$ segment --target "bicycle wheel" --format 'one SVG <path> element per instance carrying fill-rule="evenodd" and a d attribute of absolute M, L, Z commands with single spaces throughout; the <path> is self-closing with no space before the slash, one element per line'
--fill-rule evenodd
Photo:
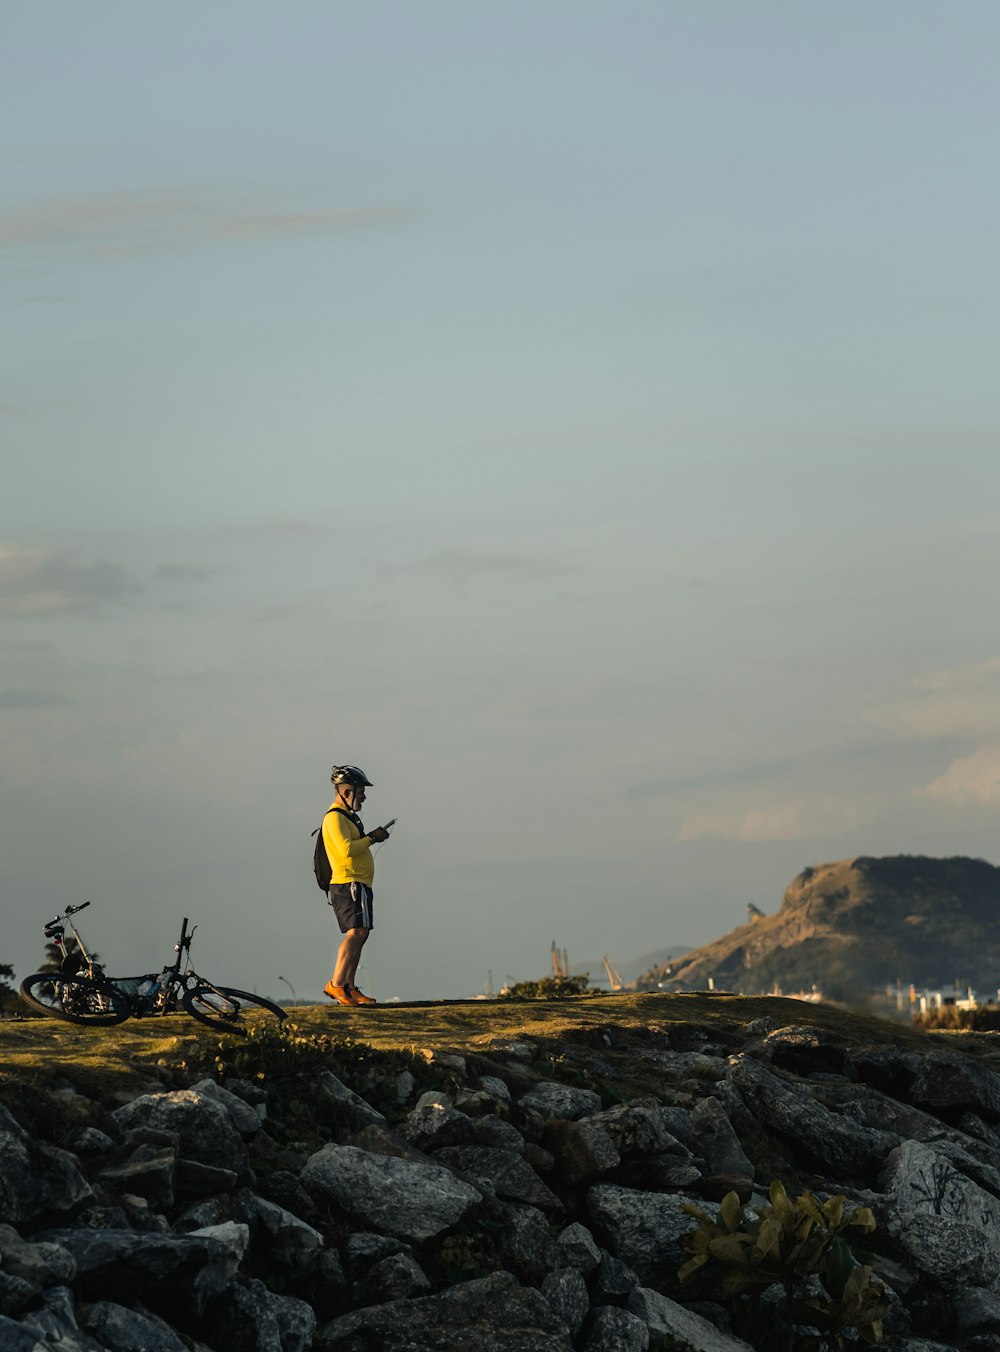
<path fill-rule="evenodd" d="M 109 1026 L 121 1023 L 128 1018 L 131 1011 L 128 1002 L 109 981 L 96 981 L 82 976 L 65 976 L 59 973 L 42 972 L 28 977 L 20 984 L 20 994 L 27 1004 L 42 1013 L 78 1024 L 97 1026 Z"/>
<path fill-rule="evenodd" d="M 247 1031 L 244 1016 L 248 1010 L 257 1009 L 276 1015 L 279 1020 L 286 1018 L 286 1011 L 265 998 L 233 988 L 203 985 L 187 990 L 183 996 L 184 1010 L 198 1021 L 209 1026 L 244 1035 Z"/>

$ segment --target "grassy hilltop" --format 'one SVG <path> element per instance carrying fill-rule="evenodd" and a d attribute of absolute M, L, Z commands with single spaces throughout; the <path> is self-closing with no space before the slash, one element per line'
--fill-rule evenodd
<path fill-rule="evenodd" d="M 388 1005 L 359 1010 L 310 1005 L 293 1010 L 277 1035 L 277 1021 L 259 1014 L 249 1040 L 214 1032 L 181 1015 L 160 1019 L 133 1020 L 112 1028 L 89 1029 L 46 1018 L 0 1021 L 0 1098 L 17 1083 L 52 1090 L 65 1080 L 100 1099 L 154 1080 L 177 1084 L 200 1073 L 214 1073 L 219 1060 L 267 1078 L 281 1058 L 275 1048 L 312 1047 L 312 1056 L 352 1047 L 352 1055 L 421 1061 L 435 1053 L 456 1052 L 470 1058 L 486 1054 L 488 1044 L 499 1038 L 528 1039 L 545 1047 L 552 1061 L 564 1055 L 581 1077 L 601 1088 L 601 1068 L 588 1068 L 594 1057 L 614 1069 L 607 1086 L 615 1096 L 651 1089 L 656 1068 L 640 1056 L 651 1032 L 689 1042 L 701 1038 L 734 1053 L 748 1041 L 747 1025 L 761 1018 L 823 1030 L 848 1044 L 924 1050 L 945 1034 L 924 1034 L 908 1026 L 827 1005 L 776 997 L 747 997 L 719 994 L 620 993 L 535 1001 L 460 1001 Z M 1000 1069 L 1000 1036 L 961 1033 L 961 1048 Z"/>

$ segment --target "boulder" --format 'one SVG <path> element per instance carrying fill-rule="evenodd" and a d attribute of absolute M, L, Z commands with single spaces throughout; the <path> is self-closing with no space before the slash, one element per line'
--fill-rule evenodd
<path fill-rule="evenodd" d="M 588 1119 L 580 1121 L 552 1118 L 546 1122 L 543 1134 L 544 1146 L 553 1154 L 557 1173 L 561 1181 L 571 1186 L 590 1181 L 614 1168 L 620 1161 L 620 1154 L 608 1132 Z"/>
<path fill-rule="evenodd" d="M 586 1207 L 597 1231 L 604 1236 L 611 1253 L 631 1266 L 642 1278 L 658 1265 L 680 1266 L 683 1257 L 679 1242 L 680 1236 L 696 1228 L 698 1222 L 684 1211 L 687 1198 L 667 1193 L 650 1194 L 612 1184 L 595 1184 L 586 1193 Z"/>
<path fill-rule="evenodd" d="M 369 1267 L 357 1285 L 356 1303 L 360 1305 L 378 1304 L 423 1296 L 430 1291 L 431 1282 L 411 1252 L 397 1252 L 381 1259 Z"/>
<path fill-rule="evenodd" d="M 562 1216 L 563 1204 L 521 1157 L 504 1150 L 480 1146 L 447 1147 L 435 1152 L 435 1162 L 447 1165 L 469 1179 L 482 1192 L 493 1191 L 497 1197 L 538 1207 L 547 1213 Z"/>
<path fill-rule="evenodd" d="M 323 1234 L 291 1212 L 271 1201 L 254 1195 L 251 1212 L 255 1223 L 255 1243 L 265 1248 L 269 1262 L 279 1264 L 293 1276 L 306 1275 L 315 1268 L 318 1256 L 324 1245 Z"/>
<path fill-rule="evenodd" d="M 177 1164 L 177 1155 L 174 1147 L 139 1144 L 100 1170 L 99 1179 L 104 1186 L 118 1192 L 124 1192 L 143 1197 L 155 1207 L 171 1207 L 174 1201 Z"/>
<path fill-rule="evenodd" d="M 690 1120 L 691 1138 L 694 1150 L 705 1160 L 710 1174 L 732 1174 L 751 1179 L 755 1176 L 753 1166 L 743 1150 L 721 1102 L 716 1097 L 706 1097 L 698 1102 L 691 1111 Z"/>
<path fill-rule="evenodd" d="M 32 1139 L 7 1110 L 0 1105 L 0 1215 L 7 1222 L 17 1225 L 53 1213 L 69 1212 L 94 1197 L 73 1155 Z"/>
<path fill-rule="evenodd" d="M 407 1117 L 401 1126 L 401 1132 L 411 1146 L 421 1151 L 427 1151 L 446 1146 L 473 1144 L 476 1138 L 472 1120 L 465 1114 L 451 1107 L 431 1102 L 417 1106 Z"/>
<path fill-rule="evenodd" d="M 600 1264 L 593 1278 L 593 1295 L 596 1304 L 609 1304 L 622 1303 L 631 1290 L 640 1284 L 638 1276 L 629 1265 L 602 1250 Z"/>
<path fill-rule="evenodd" d="M 38 1352 L 38 1347 L 55 1352 L 106 1352 L 105 1348 L 77 1325 L 73 1294 L 69 1287 L 55 1287 L 44 1292 L 39 1303 L 21 1317 L 21 1325 L 31 1330 L 37 1339 L 34 1352 Z M 6 1343 L 0 1343 L 6 1352 Z"/>
<path fill-rule="evenodd" d="M 301 1174 L 302 1181 L 317 1193 L 334 1201 L 356 1221 L 367 1227 L 418 1242 L 429 1240 L 460 1221 L 480 1199 L 481 1193 L 440 1166 L 387 1157 L 377 1157 L 351 1146 L 331 1145 L 324 1147 L 310 1157 Z"/>
<path fill-rule="evenodd" d="M 626 1160 L 637 1156 L 672 1155 L 689 1159 L 690 1151 L 670 1132 L 667 1121 L 659 1104 L 653 1101 L 620 1104 L 586 1118 L 588 1125 L 600 1128 L 609 1136 L 622 1158 Z"/>
<path fill-rule="evenodd" d="M 216 1193 L 229 1191 L 236 1187 L 238 1177 L 235 1171 L 180 1158 L 177 1162 L 175 1181 L 177 1192 L 200 1196 L 208 1196 Z"/>
<path fill-rule="evenodd" d="M 629 1295 L 625 1307 L 644 1323 L 657 1346 L 665 1345 L 686 1352 L 753 1352 L 749 1344 L 721 1331 L 703 1317 L 650 1288 L 636 1287 Z"/>
<path fill-rule="evenodd" d="M 474 1349 L 478 1352 L 573 1352 L 568 1329 L 539 1291 L 519 1285 L 509 1273 L 495 1273 L 486 1277 L 462 1283 L 433 1296 L 392 1302 L 343 1315 L 320 1328 L 315 1344 L 319 1352 L 415 1352 L 419 1349 Z"/>
<path fill-rule="evenodd" d="M 649 1330 L 641 1320 L 626 1310 L 615 1306 L 598 1306 L 592 1310 L 585 1335 L 580 1345 L 582 1352 L 647 1352 L 650 1345 Z"/>
<path fill-rule="evenodd" d="M 556 1265 L 571 1267 L 585 1275 L 595 1270 L 601 1261 L 601 1251 L 589 1230 L 579 1222 L 573 1222 L 565 1227 L 555 1239 L 553 1260 Z"/>
<path fill-rule="evenodd" d="M 953 1306 L 956 1325 L 962 1331 L 981 1329 L 1000 1330 L 1000 1296 L 990 1291 L 975 1287 L 959 1287 L 953 1293 Z"/>
<path fill-rule="evenodd" d="M 65 1230 L 49 1231 L 44 1238 L 61 1245 L 71 1253 L 78 1267 L 78 1289 L 85 1300 L 133 1301 L 137 1299 L 175 1323 L 184 1311 L 198 1319 L 214 1296 L 219 1294 L 230 1278 L 231 1248 L 209 1235 L 142 1233 L 131 1230 Z"/>
<path fill-rule="evenodd" d="M 84 1307 L 81 1316 L 83 1327 L 111 1352 L 186 1352 L 186 1345 L 167 1323 L 146 1311 L 141 1312 L 113 1302 L 101 1301 Z"/>
<path fill-rule="evenodd" d="M 945 1156 L 932 1146 L 908 1140 L 890 1154 L 881 1181 L 885 1195 L 879 1207 L 887 1229 L 900 1243 L 920 1270 L 941 1280 L 976 1286 L 991 1286 L 1000 1267 L 1000 1200 L 961 1174 Z"/>
<path fill-rule="evenodd" d="M 554 1250 L 548 1218 L 539 1210 L 533 1206 L 514 1204 L 499 1204 L 498 1218 L 503 1223 L 499 1241 L 501 1251 L 510 1269 L 520 1278 L 536 1285 L 554 1265 Z"/>
<path fill-rule="evenodd" d="M 503 1080 L 493 1076 L 484 1075 L 479 1077 L 476 1082 L 479 1088 L 499 1099 L 509 1102 L 511 1097 L 508 1087 Z"/>
<path fill-rule="evenodd" d="M 215 1352 L 306 1352 L 311 1347 L 317 1320 L 312 1309 L 306 1302 L 294 1297 L 272 1292 L 257 1278 L 245 1278 L 231 1284 L 213 1304 L 205 1322 L 206 1334 Z"/>
<path fill-rule="evenodd" d="M 521 1096 L 518 1104 L 523 1108 L 528 1108 L 540 1114 L 543 1119 L 560 1118 L 576 1120 L 598 1112 L 602 1106 L 599 1095 L 593 1091 L 559 1083 L 555 1081 L 544 1080 L 538 1082 L 529 1092 Z"/>
<path fill-rule="evenodd" d="M 574 1337 L 579 1333 L 589 1309 L 590 1301 L 587 1286 L 582 1275 L 576 1268 L 564 1267 L 548 1273 L 543 1280 L 540 1291 L 556 1314 L 567 1326 Z"/>
<path fill-rule="evenodd" d="M 320 1072 L 316 1079 L 316 1088 L 320 1095 L 339 1106 L 353 1129 L 360 1129 L 371 1124 L 384 1126 L 386 1122 L 384 1115 L 375 1109 L 329 1070 Z"/>
<path fill-rule="evenodd" d="M 225 1110 L 233 1126 L 242 1136 L 248 1138 L 253 1136 L 261 1129 L 262 1120 L 257 1111 L 241 1097 L 208 1078 L 193 1084 L 192 1091 L 219 1103 Z"/>
<path fill-rule="evenodd" d="M 246 1148 L 227 1111 L 221 1102 L 189 1089 L 140 1096 L 114 1111 L 112 1117 L 121 1132 L 139 1126 L 177 1133 L 180 1141 L 180 1154 L 197 1162 L 238 1171 L 242 1177 L 248 1170 Z"/>
<path fill-rule="evenodd" d="M 492 1113 L 473 1119 L 473 1129 L 475 1138 L 478 1144 L 505 1150 L 517 1155 L 523 1156 L 525 1152 L 525 1143 L 523 1138 L 514 1126 L 506 1120 Z"/>
<path fill-rule="evenodd" d="M 972 1110 L 991 1121 L 1000 1120 L 1000 1076 L 978 1063 L 951 1052 L 934 1050 L 922 1057 L 910 1093 L 913 1103 L 939 1113 L 958 1117 L 963 1110 Z"/>
<path fill-rule="evenodd" d="M 856 1176 L 867 1172 L 876 1162 L 879 1139 L 868 1129 L 832 1113 L 811 1098 L 808 1092 L 781 1079 L 748 1056 L 735 1057 L 730 1069 L 730 1080 L 739 1090 L 744 1101 L 761 1121 L 840 1175 Z"/>

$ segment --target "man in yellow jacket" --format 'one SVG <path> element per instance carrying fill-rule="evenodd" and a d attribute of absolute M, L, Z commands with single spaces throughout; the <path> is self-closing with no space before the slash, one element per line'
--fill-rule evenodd
<path fill-rule="evenodd" d="M 341 1005 L 369 1005 L 377 1002 L 358 989 L 354 982 L 362 949 L 373 927 L 373 895 L 374 863 L 371 845 L 388 839 L 388 829 L 381 826 L 366 832 L 358 813 L 371 783 L 359 766 L 334 766 L 331 775 L 336 795 L 323 820 L 322 835 L 331 871 L 329 898 L 344 937 L 339 949 L 333 976 L 324 988 L 326 994 Z"/>

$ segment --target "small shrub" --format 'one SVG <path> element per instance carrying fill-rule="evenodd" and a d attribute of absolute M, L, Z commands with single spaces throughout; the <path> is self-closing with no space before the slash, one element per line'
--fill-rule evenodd
<path fill-rule="evenodd" d="M 858 1262 L 843 1236 L 849 1230 L 870 1233 L 876 1225 L 870 1208 L 846 1209 L 843 1195 L 822 1202 L 809 1191 L 790 1200 L 781 1181 L 773 1181 L 770 1188 L 770 1202 L 755 1218 L 748 1218 L 736 1192 L 727 1193 L 714 1220 L 693 1203 L 684 1209 L 700 1222 L 697 1228 L 680 1239 L 688 1258 L 677 1274 L 684 1283 L 699 1275 L 716 1283 L 736 1320 L 752 1311 L 765 1291 L 776 1286 L 782 1289 L 776 1311 L 789 1328 L 787 1346 L 795 1352 L 816 1352 L 844 1348 L 846 1331 L 853 1330 L 865 1343 L 877 1344 L 883 1339 L 883 1319 L 890 1309 L 883 1287 L 872 1277 L 871 1268 Z"/>

